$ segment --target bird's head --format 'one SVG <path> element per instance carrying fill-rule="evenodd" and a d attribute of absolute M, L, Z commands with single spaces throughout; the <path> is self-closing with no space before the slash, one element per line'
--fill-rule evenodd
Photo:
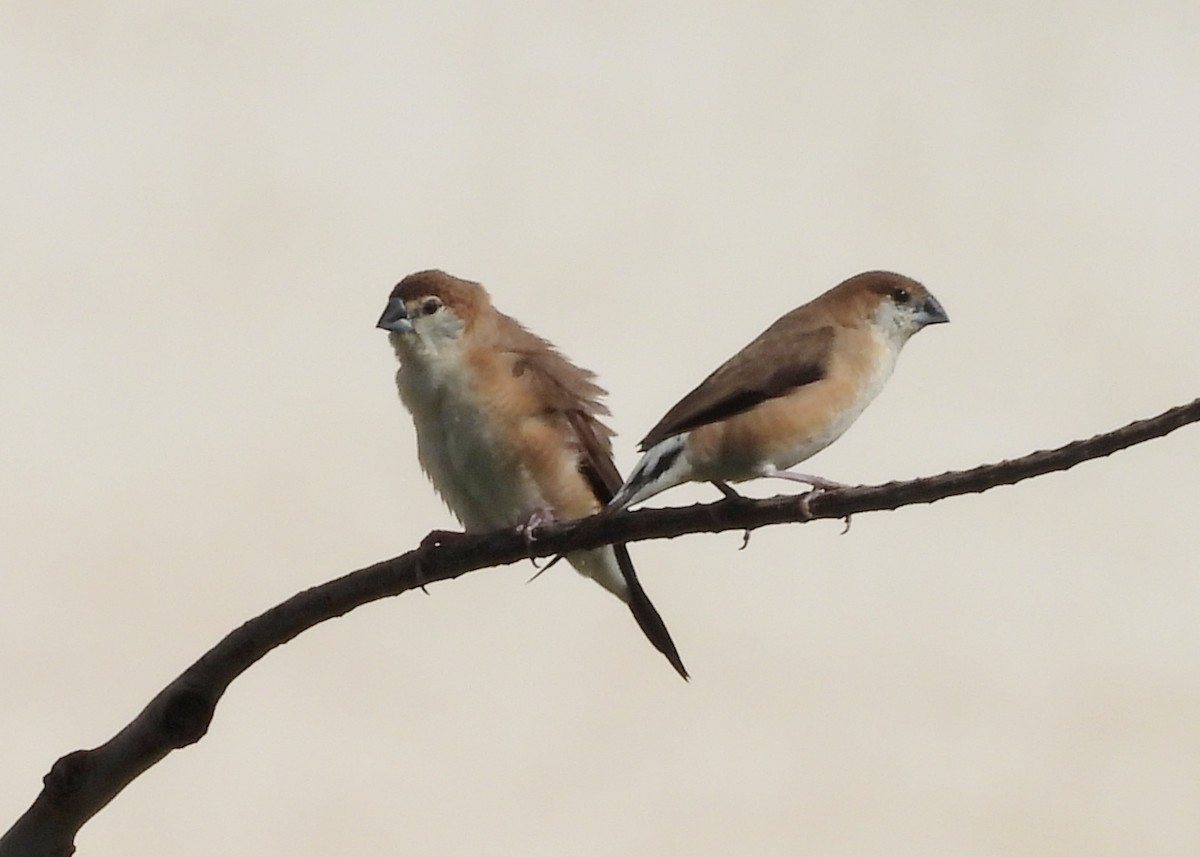
<path fill-rule="evenodd" d="M 872 271 L 860 274 L 845 281 L 829 293 L 859 318 L 871 324 L 899 346 L 927 325 L 949 322 L 948 315 L 934 296 L 920 283 L 903 275 L 884 271 Z"/>
<path fill-rule="evenodd" d="M 455 277 L 439 270 L 427 270 L 408 275 L 394 287 L 376 327 L 389 331 L 389 338 L 398 352 L 437 354 L 458 342 L 480 315 L 490 307 L 489 295 L 480 284 Z"/>

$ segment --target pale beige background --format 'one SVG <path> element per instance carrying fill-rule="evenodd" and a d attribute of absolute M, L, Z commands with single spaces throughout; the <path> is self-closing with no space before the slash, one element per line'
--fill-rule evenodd
<path fill-rule="evenodd" d="M 0 9 L 2 200 L 0 424 L 0 828 L 26 807 L 57 755 L 106 740 L 158 689 L 232 627 L 301 588 L 405 550 L 450 519 L 416 468 L 412 428 L 392 389 L 393 358 L 375 322 L 391 284 L 406 272 L 435 265 L 486 282 L 500 305 L 600 374 L 611 395 L 621 468 L 633 465 L 635 441 L 679 395 L 781 313 L 863 268 L 892 267 L 926 281 L 954 319 L 914 339 L 885 395 L 811 469 L 842 481 L 881 482 L 1001 459 L 1110 428 L 1197 396 L 1200 360 L 1200 7 L 1195 3 L 648 4 L 7 2 Z M 695 679 L 681 683 L 616 603 L 563 567 L 528 586 L 526 563 L 367 607 L 276 652 L 231 687 L 207 738 L 150 771 L 83 830 L 80 855 L 1060 855 L 1195 854 L 1200 847 L 1199 429 L 1151 445 L 1013 488 L 857 520 L 763 531 L 739 554 L 737 533 L 641 545 L 634 555 Z M 700 487 L 659 498 L 675 505 L 718 496 Z"/>

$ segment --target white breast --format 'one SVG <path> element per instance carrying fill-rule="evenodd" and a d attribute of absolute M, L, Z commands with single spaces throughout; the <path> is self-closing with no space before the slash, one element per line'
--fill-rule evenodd
<path fill-rule="evenodd" d="M 482 531 L 520 524 L 546 503 L 517 457 L 490 423 L 457 354 L 441 354 L 424 361 L 403 363 L 396 377 L 401 399 L 414 417 L 420 463 L 441 496 L 468 531 Z"/>
<path fill-rule="evenodd" d="M 873 331 L 875 343 L 875 357 L 873 369 L 853 400 L 839 410 L 837 417 L 826 424 L 821 431 L 796 444 L 782 450 L 772 458 L 771 464 L 778 469 L 788 469 L 816 454 L 842 436 L 882 390 L 895 368 L 898 351 L 883 334 Z"/>

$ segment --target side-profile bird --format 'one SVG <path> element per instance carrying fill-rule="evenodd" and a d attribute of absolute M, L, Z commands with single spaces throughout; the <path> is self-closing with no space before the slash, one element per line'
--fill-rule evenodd
<path fill-rule="evenodd" d="M 416 429 L 419 462 L 438 492 L 469 533 L 514 527 L 530 535 L 534 526 L 547 520 L 583 518 L 602 509 L 623 481 L 612 460 L 611 431 L 599 418 L 609 412 L 600 401 L 605 391 L 594 382 L 594 374 L 571 363 L 550 344 L 495 308 L 483 286 L 434 269 L 409 274 L 393 290 L 377 326 L 387 331 L 400 366 L 395 376 L 400 398 L 411 413 Z M 646 636 L 686 680 L 688 675 L 663 620 L 641 586 L 625 545 L 568 553 L 567 562 L 625 602 Z"/>
<path fill-rule="evenodd" d="M 709 481 L 728 495 L 735 494 L 728 484 L 760 477 L 778 477 L 803 482 L 818 490 L 840 487 L 839 483 L 787 470 L 819 452 L 843 434 L 884 386 L 905 343 L 921 328 L 950 320 L 940 304 L 922 284 L 894 272 L 872 271 L 853 276 L 808 303 L 786 314 L 709 376 L 666 413 L 639 444 L 643 457 L 606 509 L 616 512 L 687 481 Z"/>

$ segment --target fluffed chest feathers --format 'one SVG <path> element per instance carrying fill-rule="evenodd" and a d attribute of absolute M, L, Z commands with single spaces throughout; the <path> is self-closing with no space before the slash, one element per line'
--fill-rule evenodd
<path fill-rule="evenodd" d="M 443 364 L 431 372 L 424 368 L 402 367 L 397 374 L 397 384 L 401 399 L 412 414 L 417 435 L 419 461 L 438 492 L 468 530 L 480 531 L 523 523 L 533 511 L 544 505 L 540 493 L 522 466 L 518 456 L 504 436 L 504 428 L 485 407 L 470 378 L 455 367 Z"/>

